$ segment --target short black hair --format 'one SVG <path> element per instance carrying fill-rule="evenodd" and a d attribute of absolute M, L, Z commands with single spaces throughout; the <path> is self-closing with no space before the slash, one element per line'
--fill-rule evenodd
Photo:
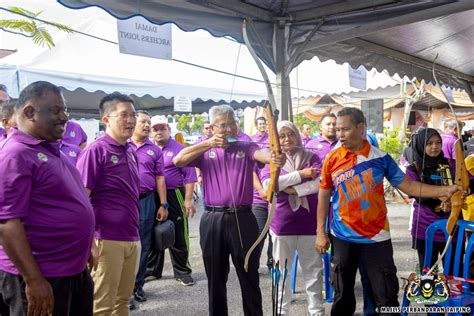
<path fill-rule="evenodd" d="M 265 117 L 261 116 L 259 118 L 258 116 L 255 120 L 255 125 L 257 125 L 259 120 L 263 120 L 266 124 L 267 122 L 267 121 Z"/>
<path fill-rule="evenodd" d="M 363 112 L 359 109 L 351 107 L 345 107 L 337 113 L 337 117 L 348 116 L 350 116 L 351 120 L 351 122 L 355 125 L 357 125 L 361 123 L 366 124 L 366 121 Z"/>
<path fill-rule="evenodd" d="M 210 121 L 208 120 L 206 120 L 202 123 L 205 124 L 210 124 Z"/>
<path fill-rule="evenodd" d="M 106 116 L 108 115 L 115 110 L 116 110 L 116 105 L 121 102 L 126 102 L 135 105 L 133 99 L 126 95 L 118 92 L 114 92 L 112 93 L 107 95 L 102 98 L 99 104 L 100 115 L 102 116 Z"/>
<path fill-rule="evenodd" d="M 10 120 L 15 112 L 16 100 L 11 99 L 2 103 L 2 118 L 5 119 Z"/>
<path fill-rule="evenodd" d="M 46 95 L 49 91 L 60 96 L 63 98 L 60 88 L 53 84 L 49 82 L 45 81 L 38 81 L 32 83 L 23 89 L 20 94 L 18 100 L 16 104 L 16 109 L 22 108 L 28 101 L 40 99 Z"/>
<path fill-rule="evenodd" d="M 321 118 L 319 122 L 321 125 L 323 121 L 326 118 L 330 117 L 335 119 L 337 118 L 335 114 L 333 113 L 326 113 L 328 114 L 324 114 Z"/>
<path fill-rule="evenodd" d="M 0 84 L 0 91 L 5 91 L 3 92 L 8 93 L 7 88 L 4 84 Z"/>
<path fill-rule="evenodd" d="M 148 111 L 144 110 L 137 110 L 136 113 L 139 114 L 141 113 L 146 115 L 150 117 L 151 117 L 150 113 Z"/>

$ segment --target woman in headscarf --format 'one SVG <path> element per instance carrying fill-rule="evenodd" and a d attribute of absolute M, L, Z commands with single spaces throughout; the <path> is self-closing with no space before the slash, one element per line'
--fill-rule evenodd
<path fill-rule="evenodd" d="M 442 149 L 442 140 L 438 131 L 432 128 L 423 128 L 413 135 L 409 145 L 404 152 L 404 157 L 408 164 L 406 171 L 407 176 L 414 180 L 433 185 L 444 185 L 444 182 L 454 178 L 454 170 L 450 170 L 448 160 L 444 157 Z M 425 252 L 425 233 L 429 225 L 438 220 L 449 217 L 449 205 L 445 205 L 439 199 L 423 198 L 415 198 L 413 201 L 413 213 L 411 226 L 412 242 L 412 248 L 417 250 L 420 269 L 422 272 Z M 443 233 L 439 232 L 434 236 L 433 249 L 433 255 L 431 259 L 430 267 L 434 265 L 439 255 L 444 249 L 446 240 Z"/>
<path fill-rule="evenodd" d="M 299 262 L 301 267 L 308 297 L 308 310 L 310 315 L 324 315 L 322 300 L 322 264 L 321 255 L 314 250 L 316 227 L 317 192 L 319 191 L 319 177 L 321 163 L 317 155 L 304 149 L 299 132 L 295 125 L 288 121 L 282 121 L 277 124 L 281 148 L 288 158 L 280 173 L 279 182 L 280 193 L 276 202 L 275 214 L 270 227 L 270 232 L 273 243 L 273 252 L 274 262 L 278 262 L 282 271 L 287 260 L 287 268 L 291 271 L 295 251 L 298 251 Z M 291 286 L 285 286 L 283 294 L 279 284 L 278 303 L 281 307 L 281 313 L 286 315 L 289 311 Z M 263 187 L 268 189 L 270 174 L 267 166 L 263 173 Z M 287 278 L 288 285 L 292 281 Z"/>

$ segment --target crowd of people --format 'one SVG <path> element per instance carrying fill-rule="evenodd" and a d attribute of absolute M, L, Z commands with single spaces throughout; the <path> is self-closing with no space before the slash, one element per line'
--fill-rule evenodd
<path fill-rule="evenodd" d="M 413 136 L 404 154 L 405 173 L 391 156 L 381 150 L 369 134 L 363 112 L 355 108 L 345 108 L 337 113 L 324 115 L 319 123 L 319 136 L 312 139 L 312 124 L 296 125 L 288 121 L 281 121 L 276 125 L 282 153 L 271 153 L 266 117 L 255 119 L 256 134 L 250 137 L 241 131 L 233 109 L 227 105 L 213 106 L 203 128 L 203 135 L 196 144 L 186 147 L 171 137 L 171 129 L 166 118 L 137 110 L 133 99 L 121 93 L 107 94 L 98 104 L 105 133 L 90 143 L 80 125 L 69 120 L 65 101 L 59 88 L 49 82 L 39 81 L 26 86 L 17 100 L 10 100 L 5 87 L 0 85 L 3 129 L 0 145 L 0 315 L 128 315 L 135 303 L 148 300 L 143 287 L 146 279 L 160 279 L 162 275 L 165 251 L 156 246 L 155 226 L 171 221 L 174 227 L 174 243 L 169 249 L 174 277 L 180 284 L 191 287 L 194 283 L 189 256 L 188 218 L 196 213 L 193 196 L 197 185 L 202 196 L 204 208 L 199 228 L 201 249 L 208 286 L 209 315 L 228 315 L 227 284 L 231 258 L 240 284 L 243 315 L 263 315 L 259 268 L 263 247 L 263 240 L 250 257 L 248 269 L 244 269 L 245 255 L 264 228 L 270 208 L 266 193 L 270 185 L 271 163 L 280 168 L 274 218 L 271 222 L 266 260 L 269 269 L 274 269 L 276 261 L 291 266 L 296 250 L 302 271 L 310 315 L 324 315 L 321 256 L 331 247 L 331 277 L 334 288 L 331 315 L 353 315 L 356 305 L 354 291 L 356 272 L 360 271 L 364 294 L 364 314 L 377 314 L 376 308 L 398 306 L 399 287 L 384 195 L 383 179 L 414 198 L 412 224 L 413 248 L 417 250 L 421 271 L 425 249 L 424 233 L 429 224 L 449 215 L 449 198 L 462 187 L 442 184 L 434 174 L 439 175 L 440 169 L 453 175 L 453 160 L 465 158 L 448 155 L 444 150 L 452 150 L 455 131 L 440 133 L 432 128 L 423 128 Z M 290 289 L 279 288 L 276 295 L 281 304 L 278 314 L 288 314 L 291 301 Z M 446 242 L 442 236 L 435 238 L 435 253 L 440 253 Z M 466 211 L 464 217 L 473 221 L 472 212 Z"/>

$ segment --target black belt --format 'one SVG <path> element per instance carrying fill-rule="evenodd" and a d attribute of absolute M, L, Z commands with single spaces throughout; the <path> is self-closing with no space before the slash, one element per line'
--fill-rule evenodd
<path fill-rule="evenodd" d="M 147 191 L 149 192 L 140 193 L 139 195 L 139 199 L 142 199 L 146 197 L 150 194 L 154 193 L 154 191 Z"/>
<path fill-rule="evenodd" d="M 252 209 L 250 205 L 243 205 L 239 206 L 232 207 L 218 206 L 205 206 L 205 210 L 209 212 L 216 212 L 233 213 L 237 213 L 248 212 Z"/>

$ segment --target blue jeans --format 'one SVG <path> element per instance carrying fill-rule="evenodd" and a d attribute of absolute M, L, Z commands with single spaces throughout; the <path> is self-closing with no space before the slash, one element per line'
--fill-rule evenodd
<path fill-rule="evenodd" d="M 137 274 L 135 283 L 135 287 L 142 287 L 144 283 L 145 273 L 146 273 L 147 257 L 150 250 L 152 235 L 154 224 L 154 219 L 156 206 L 155 202 L 154 193 L 150 192 L 149 194 L 139 200 L 140 216 L 140 225 L 139 229 L 141 245 L 141 251 L 139 263 L 139 268 Z"/>

